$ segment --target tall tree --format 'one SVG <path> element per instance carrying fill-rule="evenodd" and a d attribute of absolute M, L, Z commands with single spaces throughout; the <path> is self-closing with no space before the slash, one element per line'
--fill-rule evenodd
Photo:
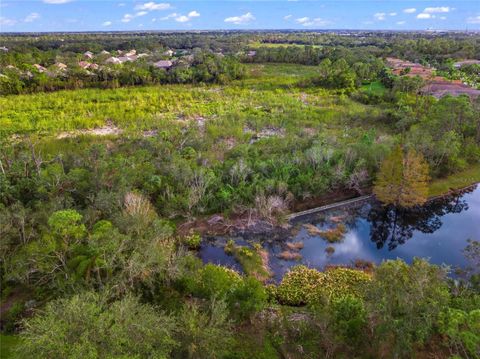
<path fill-rule="evenodd" d="M 425 203 L 428 195 L 428 182 L 429 178 L 428 171 L 428 166 L 422 155 L 413 150 L 409 150 L 405 153 L 401 147 L 397 146 L 387 158 L 383 162 L 374 187 L 374 192 L 378 199 L 386 204 L 391 204 L 402 207 L 411 207 Z"/>

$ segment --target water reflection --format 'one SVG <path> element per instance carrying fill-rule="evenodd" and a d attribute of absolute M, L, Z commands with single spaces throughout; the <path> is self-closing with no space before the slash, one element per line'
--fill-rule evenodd
<path fill-rule="evenodd" d="M 407 210 L 401 210 L 390 207 L 385 207 L 375 203 L 362 203 L 352 207 L 341 208 L 312 215 L 298 220 L 291 232 L 277 235 L 267 234 L 262 236 L 216 237 L 204 242 L 200 251 L 200 256 L 204 261 L 222 264 L 238 269 L 238 265 L 234 258 L 225 254 L 223 248 L 227 240 L 233 239 L 238 245 L 252 246 L 259 242 L 269 254 L 269 263 L 274 275 L 274 280 L 281 280 L 284 274 L 291 266 L 302 264 L 321 269 L 329 265 L 350 265 L 358 259 L 379 263 L 383 260 L 401 258 L 410 263 L 414 257 L 428 258 L 432 263 L 464 268 L 467 264 L 463 252 L 467 244 L 467 239 L 480 240 L 480 187 L 470 189 L 432 201 L 423 206 Z M 341 223 L 347 228 L 344 238 L 340 242 L 330 243 L 317 234 L 312 234 L 304 224 L 312 224 L 322 231 L 335 227 Z M 288 249 L 287 243 L 301 242 L 304 248 L 299 251 L 302 258 L 298 261 L 282 259 L 281 253 Z M 329 251 L 326 247 L 333 247 L 334 251 Z"/>
<path fill-rule="evenodd" d="M 389 250 L 393 250 L 399 245 L 403 244 L 412 237 L 415 231 L 423 233 L 433 233 L 442 227 L 442 222 L 441 218 L 445 215 L 451 213 L 458 213 L 468 209 L 468 204 L 463 197 L 466 193 L 470 193 L 474 191 L 475 187 L 447 196 L 429 202 L 422 206 L 418 206 L 411 209 L 407 209 L 397 208 L 393 206 L 382 206 L 378 204 L 373 205 L 367 217 L 367 219 L 371 226 L 370 235 L 371 239 L 376 245 L 379 250 L 387 244 Z"/>

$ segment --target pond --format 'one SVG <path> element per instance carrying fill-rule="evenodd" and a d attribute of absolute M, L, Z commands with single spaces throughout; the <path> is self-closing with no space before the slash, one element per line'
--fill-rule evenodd
<path fill-rule="evenodd" d="M 275 280 L 280 280 L 288 269 L 294 265 L 303 264 L 322 270 L 327 265 L 351 265 L 356 262 L 366 261 L 378 264 L 383 260 L 400 258 L 411 264 L 414 257 L 427 258 L 431 263 L 448 265 L 452 268 L 461 268 L 467 264 L 463 252 L 468 239 L 480 240 L 480 186 L 477 185 L 456 194 L 443 197 L 429 202 L 423 206 L 410 210 L 396 210 L 390 207 L 384 207 L 373 201 L 305 216 L 294 221 L 291 229 L 281 235 L 248 235 L 233 237 L 213 237 L 205 239 L 199 253 L 204 262 L 209 262 L 225 265 L 241 271 L 241 268 L 232 256 L 225 254 L 223 248 L 228 240 L 234 240 L 236 244 L 249 246 L 259 242 L 269 254 L 269 262 Z M 295 260 L 282 259 L 293 255 L 299 258 Z M 326 239 L 335 240 L 339 240 L 331 243 Z"/>

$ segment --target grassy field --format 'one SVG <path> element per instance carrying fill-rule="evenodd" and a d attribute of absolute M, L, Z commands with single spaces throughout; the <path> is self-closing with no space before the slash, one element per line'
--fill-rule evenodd
<path fill-rule="evenodd" d="M 0 358 L 3 359 L 8 359 L 13 358 L 13 351 L 18 344 L 19 346 L 20 339 L 16 336 L 6 335 L 0 334 Z"/>
<path fill-rule="evenodd" d="M 386 89 L 384 85 L 379 81 L 375 81 L 364 85 L 360 88 L 364 91 L 370 94 L 380 95 L 378 96 L 380 96 L 384 94 Z"/>
<path fill-rule="evenodd" d="M 472 168 L 456 173 L 445 178 L 435 180 L 431 183 L 429 191 L 429 197 L 437 196 L 448 193 L 452 189 L 458 189 L 463 188 L 475 183 L 480 182 L 480 163 Z"/>
<path fill-rule="evenodd" d="M 89 89 L 4 97 L 0 99 L 0 133 L 8 135 L 34 133 L 54 134 L 64 131 L 96 128 L 110 123 L 124 130 L 169 130 L 184 127 L 186 122 L 193 120 L 205 120 L 207 133 L 214 138 L 223 137 L 234 137 L 240 139 L 245 127 L 260 129 L 268 126 L 285 128 L 287 132 L 300 132 L 302 128 L 313 128 L 318 130 L 335 126 L 344 127 L 346 118 L 358 119 L 353 125 L 367 128 L 368 120 L 379 116 L 381 111 L 377 108 L 360 104 L 346 97 L 339 96 L 331 91 L 317 88 L 304 88 L 297 86 L 302 80 L 315 75 L 317 67 L 296 65 L 274 64 L 270 65 L 249 65 L 251 75 L 248 79 L 235 82 L 226 86 L 217 85 L 205 86 L 178 85 L 126 88 L 105 90 Z"/>

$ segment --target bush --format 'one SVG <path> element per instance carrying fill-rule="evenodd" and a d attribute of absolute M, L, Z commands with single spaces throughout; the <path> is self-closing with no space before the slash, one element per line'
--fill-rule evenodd
<path fill-rule="evenodd" d="M 375 270 L 373 280 L 366 294 L 367 305 L 373 321 L 376 325 L 377 340 L 389 347 L 389 352 L 398 357 L 410 357 L 414 344 L 422 344 L 428 339 L 434 330 L 440 314 L 446 306 L 450 297 L 446 281 L 446 272 L 443 268 L 430 264 L 424 260 L 416 258 L 410 266 L 401 260 L 392 260 L 384 262 Z"/>
<path fill-rule="evenodd" d="M 253 277 L 248 277 L 242 281 L 229 297 L 231 312 L 241 319 L 247 319 L 257 312 L 263 309 L 266 304 L 267 299 L 267 295 L 264 285 Z"/>
<path fill-rule="evenodd" d="M 364 272 L 346 268 L 331 268 L 324 272 L 320 272 L 315 269 L 311 269 L 304 266 L 296 266 L 286 274 L 277 289 L 277 298 L 281 303 L 289 305 L 298 305 L 311 304 L 319 301 L 324 297 L 328 300 L 334 298 L 349 295 L 360 296 L 365 286 L 370 280 L 370 276 Z"/>
<path fill-rule="evenodd" d="M 225 298 L 234 291 L 237 286 L 241 283 L 241 276 L 233 270 L 225 267 L 211 264 L 207 264 L 198 271 L 195 275 L 192 291 L 194 295 L 205 298 L 210 298 L 214 297 L 221 298 Z"/>
<path fill-rule="evenodd" d="M 306 266 L 300 265 L 292 268 L 283 278 L 280 284 L 277 288 L 276 292 L 278 300 L 283 304 L 292 305 L 304 305 L 311 301 L 312 294 L 322 282 L 325 276 L 325 274 L 314 269 L 307 268 Z"/>
<path fill-rule="evenodd" d="M 448 337 L 450 350 L 454 353 L 460 356 L 464 355 L 467 357 L 478 358 L 480 351 L 480 309 L 474 310 L 467 312 L 457 309 L 449 308 L 441 314 L 440 321 L 440 332 Z"/>
<path fill-rule="evenodd" d="M 337 298 L 332 301 L 332 315 L 336 334 L 345 342 L 353 346 L 360 344 L 364 338 L 367 321 L 367 313 L 362 299 L 351 295 L 347 295 L 342 297 Z"/>
<path fill-rule="evenodd" d="M 198 234 L 192 234 L 182 238 L 182 243 L 186 245 L 189 249 L 194 250 L 198 249 L 200 247 L 201 241 L 201 236 Z"/>
<path fill-rule="evenodd" d="M 155 310 L 152 306 L 140 303 L 136 298 L 128 296 L 119 301 L 108 303 L 97 294 L 88 292 L 68 299 L 62 299 L 48 303 L 44 311 L 36 316 L 25 321 L 25 329 L 20 336 L 24 339 L 22 345 L 18 347 L 19 358 L 83 358 L 111 358 L 115 357 L 146 358 L 167 358 L 176 344 L 172 334 L 175 327 L 173 320 L 168 316 Z"/>

